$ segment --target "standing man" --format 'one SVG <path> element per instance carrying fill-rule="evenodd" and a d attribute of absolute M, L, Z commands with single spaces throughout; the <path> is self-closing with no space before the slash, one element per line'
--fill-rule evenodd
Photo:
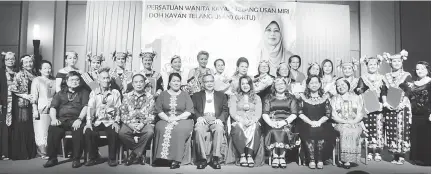
<path fill-rule="evenodd" d="M 54 96 L 50 108 L 51 124 L 48 129 L 47 148 L 47 153 L 49 158 L 47 162 L 44 166 L 45 168 L 54 166 L 58 164 L 57 153 L 61 145 L 61 140 L 65 135 L 65 131 L 72 131 L 73 153 L 73 160 L 72 167 L 77 168 L 81 166 L 80 159 L 82 155 L 83 151 L 82 145 L 84 140 L 83 135 L 83 126 L 82 122 L 86 116 L 89 97 L 88 91 L 83 89 L 80 87 L 81 79 L 81 74 L 75 71 L 71 71 L 66 75 L 66 79 L 67 86 Z"/>
<path fill-rule="evenodd" d="M 86 141 L 86 148 L 89 153 L 89 161 L 84 165 L 89 166 L 97 165 L 98 151 L 98 144 L 100 135 L 99 132 L 103 130 L 106 134 L 108 141 L 108 155 L 109 153 L 108 164 L 112 167 L 117 166 L 116 156 L 118 141 L 118 132 L 120 128 L 119 124 L 120 120 L 119 112 L 119 108 L 121 104 L 121 95 L 119 91 L 111 87 L 110 68 L 102 68 L 98 70 L 98 78 L 99 88 L 95 88 L 90 94 L 90 98 L 88 104 L 87 119 L 87 123 L 84 129 L 84 133 Z"/>
<path fill-rule="evenodd" d="M 226 120 L 228 116 L 228 107 L 227 105 L 228 101 L 226 96 L 224 93 L 214 90 L 214 76 L 211 74 L 204 75 L 202 80 L 205 89 L 192 95 L 192 98 L 197 119 L 195 126 L 195 142 L 197 149 L 197 154 L 198 162 L 197 169 L 204 169 L 207 164 L 207 159 L 206 148 L 211 148 L 212 150 L 211 154 L 212 158 L 211 165 L 214 169 L 220 169 L 221 167 L 220 163 L 222 143 L 224 138 L 224 127 Z M 205 147 L 205 135 L 207 132 L 211 132 L 212 138 L 212 147 Z"/>
<path fill-rule="evenodd" d="M 145 153 L 144 153 L 146 145 L 152 140 L 154 132 L 154 97 L 150 93 L 146 93 L 145 88 L 147 81 L 145 76 L 141 74 L 135 74 L 132 78 L 133 91 L 125 94 L 123 102 L 120 108 L 121 112 L 121 119 L 123 123 L 119 133 L 120 138 L 127 148 L 132 150 L 131 154 L 127 160 L 125 165 L 128 166 L 135 163 L 145 164 Z M 135 136 L 140 137 L 136 143 L 134 138 Z"/>

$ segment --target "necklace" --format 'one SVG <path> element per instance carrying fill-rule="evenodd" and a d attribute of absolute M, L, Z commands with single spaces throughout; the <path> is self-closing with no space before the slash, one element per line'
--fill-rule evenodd
<path fill-rule="evenodd" d="M 68 94 L 68 101 L 71 102 L 76 98 L 77 94 L 77 92 L 72 93 L 72 95 L 69 91 L 67 94 Z"/>

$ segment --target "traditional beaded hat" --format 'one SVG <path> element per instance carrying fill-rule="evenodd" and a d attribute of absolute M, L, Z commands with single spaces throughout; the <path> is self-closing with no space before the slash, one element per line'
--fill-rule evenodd
<path fill-rule="evenodd" d="M 93 61 L 97 61 L 101 62 L 105 60 L 105 56 L 104 58 L 103 53 L 101 53 L 98 55 L 92 55 L 91 51 L 90 53 L 89 51 L 87 54 L 88 59 L 86 59 L 90 62 Z"/>
<path fill-rule="evenodd" d="M 158 54 L 152 49 L 154 48 L 150 47 L 149 48 L 145 48 L 143 49 L 142 47 L 141 52 L 139 55 L 140 58 L 146 58 L 144 57 L 151 58 L 153 61 L 154 57 Z"/>
<path fill-rule="evenodd" d="M 404 49 L 399 53 L 394 55 L 390 55 L 389 53 L 384 52 L 382 57 L 389 63 L 390 63 L 392 59 L 398 59 L 407 60 L 408 54 L 408 52 Z"/>
<path fill-rule="evenodd" d="M 348 66 L 352 67 L 354 71 L 356 71 L 358 67 L 359 63 L 359 61 L 357 59 L 353 58 L 350 59 L 352 60 L 340 60 L 342 59 L 337 60 L 337 69 L 340 71 L 342 71 L 343 67 Z"/>

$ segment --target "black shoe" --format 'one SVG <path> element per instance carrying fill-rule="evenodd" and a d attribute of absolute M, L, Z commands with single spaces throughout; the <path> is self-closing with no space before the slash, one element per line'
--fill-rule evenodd
<path fill-rule="evenodd" d="M 129 166 L 133 164 L 136 160 L 136 154 L 135 153 L 131 153 L 131 154 L 127 160 L 125 164 L 127 166 Z"/>
<path fill-rule="evenodd" d="M 197 169 L 205 169 L 207 165 L 207 160 L 201 160 L 198 162 Z"/>
<path fill-rule="evenodd" d="M 72 168 L 78 168 L 82 166 L 81 162 L 79 161 L 81 160 L 73 160 L 72 164 Z"/>
<path fill-rule="evenodd" d="M 58 164 L 58 159 L 50 159 L 42 166 L 45 168 L 53 167 L 54 166 Z"/>
<path fill-rule="evenodd" d="M 84 165 L 87 166 L 93 166 L 97 164 L 97 160 L 95 159 L 91 159 L 87 161 L 87 163 L 86 161 Z"/>
<path fill-rule="evenodd" d="M 111 167 L 116 167 L 118 164 L 116 160 L 108 160 L 108 165 Z"/>
<path fill-rule="evenodd" d="M 180 168 L 180 162 L 174 161 L 171 163 L 170 169 L 175 169 Z"/>
<path fill-rule="evenodd" d="M 146 157 L 143 155 L 142 155 L 139 160 L 139 164 L 141 165 L 145 165 L 146 163 Z"/>
<path fill-rule="evenodd" d="M 219 162 L 219 158 L 215 157 L 214 156 L 212 163 L 212 167 L 215 169 L 221 169 L 221 166 Z"/>

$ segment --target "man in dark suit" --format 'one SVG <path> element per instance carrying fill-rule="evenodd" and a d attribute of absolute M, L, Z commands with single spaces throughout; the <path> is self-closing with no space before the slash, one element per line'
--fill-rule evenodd
<path fill-rule="evenodd" d="M 221 156 L 221 148 L 224 136 L 224 126 L 228 116 L 228 105 L 227 107 L 228 100 L 225 94 L 214 90 L 214 75 L 208 74 L 203 76 L 204 90 L 193 94 L 192 98 L 195 110 L 196 122 L 194 132 L 195 130 L 195 142 L 197 155 L 196 156 L 198 161 L 197 168 L 200 169 L 204 169 L 207 164 L 207 159 L 206 148 L 212 148 L 211 156 L 213 157 L 210 165 L 215 169 L 221 169 L 220 163 L 219 161 Z M 207 132 L 211 132 L 212 140 L 212 147 L 205 147 L 205 136 Z"/>

